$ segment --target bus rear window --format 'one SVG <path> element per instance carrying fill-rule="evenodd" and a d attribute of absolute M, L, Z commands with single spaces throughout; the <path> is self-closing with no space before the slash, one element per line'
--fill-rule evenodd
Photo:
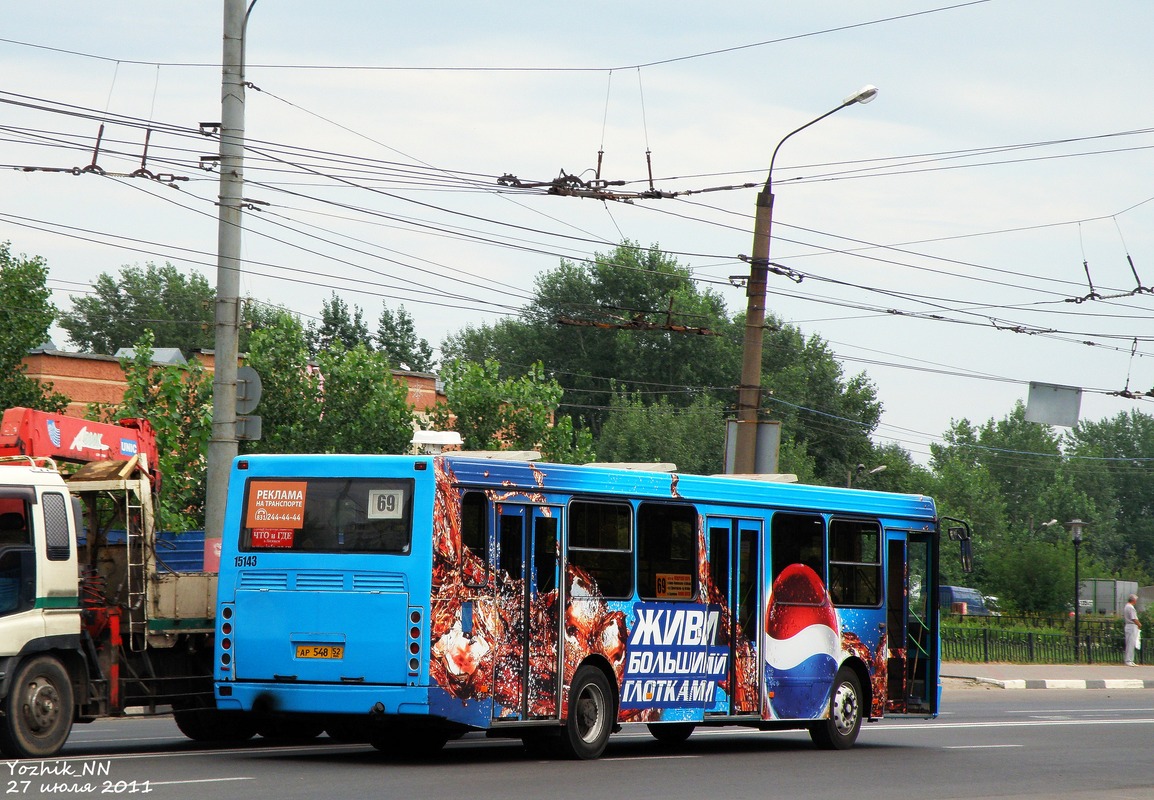
<path fill-rule="evenodd" d="M 247 484 L 240 548 L 243 552 L 365 553 L 408 554 L 411 548 L 413 482 L 408 480 L 362 479 L 254 479 Z"/>

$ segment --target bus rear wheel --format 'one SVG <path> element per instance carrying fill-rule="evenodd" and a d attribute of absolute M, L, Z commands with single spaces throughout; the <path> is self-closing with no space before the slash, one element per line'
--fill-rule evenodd
<path fill-rule="evenodd" d="M 181 733 L 192 741 L 207 743 L 237 743 L 249 740 L 256 734 L 256 726 L 251 717 L 243 712 L 210 708 L 187 708 L 174 711 L 174 720 Z"/>
<path fill-rule="evenodd" d="M 609 683 L 604 674 L 596 667 L 585 665 L 577 670 L 570 689 L 567 720 L 562 732 L 561 743 L 565 754 L 574 759 L 597 759 L 605 749 L 614 724 L 613 716 L 615 705 Z"/>
<path fill-rule="evenodd" d="M 397 728 L 387 728 L 372 731 L 369 736 L 369 743 L 388 758 L 400 760 L 421 760 L 433 757 L 441 750 L 450 738 L 449 731 L 437 728 L 417 728 L 413 729 Z"/>
<path fill-rule="evenodd" d="M 654 723 L 647 726 L 650 733 L 655 739 L 663 744 L 672 745 L 681 745 L 689 739 L 696 727 L 694 723 Z"/>
<path fill-rule="evenodd" d="M 0 727 L 0 752 L 9 757 L 37 758 L 52 756 L 62 748 L 70 733 L 73 719 L 73 691 L 71 681 L 65 668 L 55 657 L 44 655 L 27 660 L 19 666 L 12 680 L 9 693 L 0 705 L 5 715 Z"/>
<path fill-rule="evenodd" d="M 323 722 L 311 721 L 304 721 L 293 719 L 278 719 L 264 720 L 256 728 L 256 732 L 263 738 L 278 743 L 301 743 L 310 741 L 320 736 L 325 730 Z"/>
<path fill-rule="evenodd" d="M 843 750 L 851 748 L 859 733 L 862 721 L 862 693 L 859 679 L 851 669 L 844 667 L 837 673 L 831 692 L 827 718 L 814 723 L 810 728 L 811 739 L 819 749 Z"/>

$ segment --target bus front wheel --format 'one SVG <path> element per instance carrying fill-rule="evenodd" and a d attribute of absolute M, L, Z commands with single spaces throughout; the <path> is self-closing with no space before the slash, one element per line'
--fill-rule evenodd
<path fill-rule="evenodd" d="M 54 656 L 42 655 L 28 660 L 19 666 L 12 680 L 9 693 L 0 706 L 5 714 L 0 726 L 0 751 L 11 757 L 35 758 L 52 756 L 62 748 L 70 733 L 73 717 L 73 693 L 71 680 L 64 666 Z"/>
<path fill-rule="evenodd" d="M 567 718 L 561 739 L 564 751 L 569 757 L 577 759 L 597 759 L 604 751 L 614 724 L 613 714 L 615 707 L 609 683 L 604 674 L 595 667 L 587 665 L 578 669 L 571 685 Z"/>
<path fill-rule="evenodd" d="M 827 718 L 814 723 L 810 728 L 811 739 L 821 749 L 845 750 L 851 748 L 858 735 L 862 721 L 862 693 L 859 679 L 854 672 L 844 666 L 837 674 L 831 693 Z"/>

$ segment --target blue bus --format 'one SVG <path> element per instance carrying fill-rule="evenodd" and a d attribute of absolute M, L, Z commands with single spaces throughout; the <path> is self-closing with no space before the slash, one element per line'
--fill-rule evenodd
<path fill-rule="evenodd" d="M 890 715 L 936 716 L 940 702 L 937 564 L 943 532 L 969 545 L 965 523 L 945 530 L 930 497 L 757 480 L 444 454 L 436 456 L 332 455 L 251 455 L 235 460 L 230 478 L 220 564 L 214 670 L 216 707 L 276 736 L 315 736 L 321 731 L 401 757 L 429 754 L 468 731 L 521 739 L 528 751 L 596 759 L 623 723 L 643 723 L 659 742 L 683 742 L 697 727 L 737 725 L 766 730 L 805 729 L 822 749 L 848 749 L 864 720 Z"/>

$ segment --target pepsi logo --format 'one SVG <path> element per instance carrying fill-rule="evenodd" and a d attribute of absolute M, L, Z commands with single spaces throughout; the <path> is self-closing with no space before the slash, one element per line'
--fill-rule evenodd
<path fill-rule="evenodd" d="M 800 563 L 788 565 L 773 582 L 766 618 L 765 643 L 765 664 L 766 684 L 772 717 L 784 719 L 816 719 L 823 715 L 833 680 L 842 657 L 838 619 L 824 583 L 812 568 Z"/>

